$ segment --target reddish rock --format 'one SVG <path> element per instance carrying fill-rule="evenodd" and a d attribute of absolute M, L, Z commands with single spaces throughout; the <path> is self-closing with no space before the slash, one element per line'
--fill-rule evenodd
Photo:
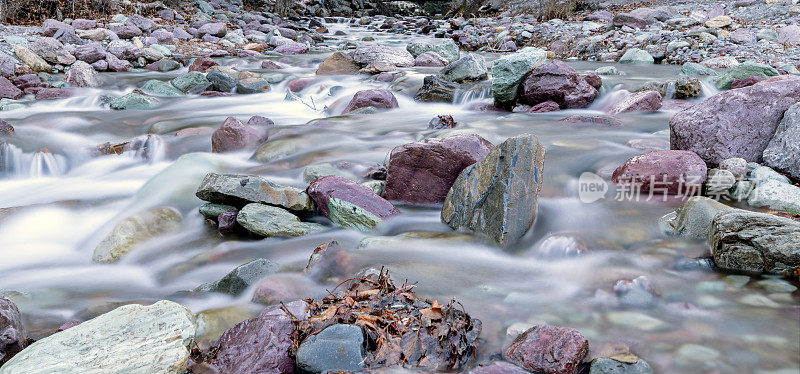
<path fill-rule="evenodd" d="M 432 67 L 442 67 L 446 66 L 450 63 L 437 53 L 433 51 L 429 51 L 421 54 L 416 57 L 414 63 L 415 66 Z"/>
<path fill-rule="evenodd" d="M 530 113 L 543 113 L 552 112 L 560 110 L 559 104 L 553 101 L 545 101 L 530 108 L 525 112 Z"/>
<path fill-rule="evenodd" d="M 725 159 L 738 157 L 753 162 L 760 162 L 767 146 L 772 139 L 785 111 L 792 105 L 800 101 L 800 78 L 791 76 L 777 76 L 747 87 L 722 92 L 674 115 L 670 120 L 670 140 L 672 149 L 690 150 L 696 153 L 705 161 L 715 165 Z"/>
<path fill-rule="evenodd" d="M 248 120 L 247 125 L 252 126 L 260 126 L 265 127 L 274 125 L 274 123 L 271 119 L 261 116 L 253 116 Z"/>
<path fill-rule="evenodd" d="M 707 167 L 705 163 L 698 155 L 691 151 L 669 150 L 656 150 L 631 158 L 615 170 L 612 176 L 612 183 L 625 186 L 638 186 L 640 192 L 648 192 L 652 189 L 654 193 L 673 195 L 684 195 L 698 191 L 692 189 L 702 185 L 706 179 Z"/>
<path fill-rule="evenodd" d="M 541 325 L 530 329 L 518 336 L 504 352 L 504 358 L 513 363 L 532 372 L 539 372 L 547 374 L 574 374 L 589 352 L 589 344 L 587 339 L 575 329 L 545 325 Z"/>
<path fill-rule="evenodd" d="M 357 92 L 344 110 L 343 114 L 348 113 L 354 110 L 372 106 L 372 107 L 389 109 L 398 107 L 398 103 L 394 95 L 390 91 L 382 89 L 371 89 L 369 90 L 364 90 Z"/>
<path fill-rule="evenodd" d="M 484 364 L 477 367 L 471 370 L 468 374 L 529 374 L 529 372 L 513 364 L 507 362 L 501 361 L 497 361 L 490 364 Z"/>
<path fill-rule="evenodd" d="M 731 82 L 730 89 L 734 89 L 746 87 L 751 86 L 762 81 L 767 78 L 756 76 L 752 76 L 746 78 L 736 79 Z"/>
<path fill-rule="evenodd" d="M 261 66 L 262 69 L 271 69 L 275 70 L 279 69 L 283 69 L 283 66 L 282 66 L 275 62 L 268 60 L 264 60 L 266 61 L 262 61 Z"/>
<path fill-rule="evenodd" d="M 76 321 L 70 321 L 61 325 L 56 331 L 56 332 L 60 332 L 76 326 L 80 324 L 82 322 Z"/>
<path fill-rule="evenodd" d="M 218 153 L 241 150 L 257 146 L 266 139 L 266 134 L 265 129 L 246 125 L 233 117 L 228 117 L 225 121 L 211 136 L 212 144 L 212 152 Z"/>
<path fill-rule="evenodd" d="M 375 194 L 371 189 L 349 179 L 334 175 L 319 177 L 311 183 L 307 188 L 307 192 L 317 205 L 320 211 L 324 216 L 329 217 L 328 202 L 331 198 L 336 198 L 360 207 L 382 219 L 385 219 L 400 213 L 398 209 L 388 201 Z"/>
<path fill-rule="evenodd" d="M 204 72 L 211 67 L 218 65 L 214 60 L 208 57 L 200 57 L 195 59 L 189 67 L 188 71 L 195 71 Z"/>
<path fill-rule="evenodd" d="M 478 135 L 471 134 L 439 139 L 435 138 L 396 147 L 392 150 L 388 166 L 386 186 L 383 195 L 385 199 L 409 203 L 434 204 L 443 203 L 452 185 L 463 169 L 479 161 L 483 160 L 493 147 L 491 143 Z"/>
<path fill-rule="evenodd" d="M 0 98 L 18 99 L 24 95 L 23 91 L 18 88 L 10 81 L 4 77 L 0 77 Z"/>
<path fill-rule="evenodd" d="M 35 96 L 36 100 L 51 100 L 62 99 L 66 98 L 71 97 L 73 93 L 70 89 L 60 88 L 54 88 L 44 88 L 36 92 Z"/>
<path fill-rule="evenodd" d="M 295 331 L 295 326 L 290 316 L 278 305 L 264 310 L 258 317 L 244 321 L 224 332 L 211 349 L 216 351 L 216 358 L 210 363 L 222 373 L 294 373 L 294 361 L 289 352 L 293 344 L 292 336 Z M 289 311 L 295 318 L 304 319 L 307 313 L 307 304 L 303 301 L 296 301 L 285 305 Z"/>
<path fill-rule="evenodd" d="M 585 108 L 594 101 L 598 94 L 597 88 L 603 83 L 599 76 L 586 74 L 581 75 L 562 61 L 555 60 L 544 64 L 532 70 L 522 83 L 520 99 L 522 103 L 534 106 L 549 101 L 556 102 L 562 109 L 577 108 Z"/>
<path fill-rule="evenodd" d="M 41 81 L 40 77 L 36 74 L 27 74 L 19 76 L 13 78 L 12 83 L 19 88 L 23 90 L 30 87 L 46 87 L 46 85 Z"/>
<path fill-rule="evenodd" d="M 290 41 L 276 47 L 273 51 L 287 55 L 302 54 L 308 52 L 308 48 L 307 44 Z"/>
<path fill-rule="evenodd" d="M 228 211 L 221 214 L 217 217 L 218 223 L 218 232 L 223 235 L 227 235 L 235 233 L 237 231 L 238 223 L 236 222 L 236 218 L 238 214 L 238 210 L 231 210 L 233 211 Z"/>
<path fill-rule="evenodd" d="M 297 78 L 288 83 L 287 88 L 292 92 L 299 92 L 306 88 L 307 87 L 312 83 L 314 82 L 314 78 Z"/>
<path fill-rule="evenodd" d="M 22 322 L 18 308 L 10 299 L 0 296 L 0 366 L 1 366 L 26 347 L 27 332 Z"/>
<path fill-rule="evenodd" d="M 335 241 L 324 243 L 315 248 L 303 273 L 312 279 L 320 283 L 327 283 L 331 280 L 341 278 L 347 275 L 353 274 L 355 270 L 355 265 L 349 252 L 343 248 Z"/>
<path fill-rule="evenodd" d="M 660 109 L 662 105 L 662 98 L 660 93 L 656 91 L 640 91 L 642 92 L 631 93 L 620 100 L 611 105 L 606 111 L 610 114 L 614 115 L 622 113 L 645 111 L 656 111 Z"/>
<path fill-rule="evenodd" d="M 619 13 L 613 17 L 612 24 L 616 27 L 620 27 L 627 26 L 633 28 L 637 28 L 641 29 L 646 27 L 647 23 L 646 20 L 635 16 L 629 13 Z"/>

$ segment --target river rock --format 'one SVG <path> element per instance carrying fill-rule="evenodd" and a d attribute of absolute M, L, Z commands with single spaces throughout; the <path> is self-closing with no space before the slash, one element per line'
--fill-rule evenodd
<path fill-rule="evenodd" d="M 615 170 L 612 176 L 612 182 L 621 186 L 629 186 L 643 193 L 651 192 L 655 195 L 676 195 L 687 196 L 698 192 L 703 183 L 706 179 L 707 169 L 705 162 L 696 154 L 690 151 L 670 150 L 656 150 L 631 158 Z"/>
<path fill-rule="evenodd" d="M 441 71 L 442 78 L 450 82 L 461 83 L 467 81 L 478 81 L 487 79 L 488 73 L 484 57 L 477 54 L 466 54 L 466 55 L 444 67 Z"/>
<path fill-rule="evenodd" d="M 399 210 L 389 202 L 377 195 L 369 188 L 343 177 L 333 175 L 319 178 L 315 180 L 308 186 L 307 191 L 309 195 L 316 203 L 321 213 L 330 219 L 334 223 L 344 227 L 367 231 L 390 217 L 400 214 Z"/>
<path fill-rule="evenodd" d="M 367 90 L 358 91 L 344 109 L 343 114 L 345 114 L 358 109 L 369 107 L 390 109 L 398 107 L 398 103 L 392 92 L 384 89 L 371 89 Z"/>
<path fill-rule="evenodd" d="M 206 74 L 206 78 L 212 85 L 214 90 L 219 92 L 228 93 L 233 91 L 237 84 L 237 80 L 234 78 L 222 72 L 218 71 L 211 71 Z"/>
<path fill-rule="evenodd" d="M 10 81 L 4 77 L 0 77 L 0 98 L 15 99 L 19 99 L 24 95 L 23 91 L 18 88 Z"/>
<path fill-rule="evenodd" d="M 260 258 L 239 266 L 217 281 L 201 284 L 196 291 L 207 292 L 217 292 L 226 293 L 234 296 L 238 296 L 248 288 L 256 284 L 262 279 L 271 274 L 276 273 L 279 269 L 279 264 Z"/>
<path fill-rule="evenodd" d="M 306 166 L 303 170 L 302 176 L 304 181 L 308 183 L 312 182 L 317 178 L 329 175 L 336 175 L 358 182 L 359 178 L 351 172 L 338 168 L 329 163 L 321 163 L 323 164 L 318 164 Z"/>
<path fill-rule="evenodd" d="M 589 344 L 587 339 L 575 329 L 545 325 L 541 325 L 532 328 L 519 335 L 504 351 L 503 357 L 513 363 L 532 372 L 541 372 L 549 374 L 574 374 L 589 352 Z"/>
<path fill-rule="evenodd" d="M 619 13 L 613 17 L 612 22 L 613 26 L 618 27 L 623 27 L 625 26 L 636 29 L 637 28 L 642 29 L 646 27 L 648 23 L 646 20 L 630 13 Z"/>
<path fill-rule="evenodd" d="M 132 250 L 138 245 L 152 238 L 178 229 L 182 220 L 180 212 L 170 207 L 159 207 L 143 211 L 130 216 L 117 223 L 112 230 L 94 249 L 93 261 L 105 263 L 115 262 Z"/>
<path fill-rule="evenodd" d="M 75 56 L 78 60 L 83 61 L 90 64 L 94 63 L 105 58 L 106 53 L 101 44 L 99 43 L 88 43 L 76 47 L 74 52 Z"/>
<path fill-rule="evenodd" d="M 763 153 L 763 159 L 766 164 L 773 168 L 787 172 L 795 178 L 800 180 L 800 104 L 794 104 L 784 112 L 783 116 L 772 139 L 767 146 Z"/>
<path fill-rule="evenodd" d="M 492 144 L 478 135 L 470 134 L 440 139 L 435 138 L 396 147 L 391 152 L 388 168 L 386 186 L 382 196 L 387 199 L 408 203 L 437 204 L 443 202 L 456 179 L 464 168 L 484 159 L 491 149 Z"/>
<path fill-rule="evenodd" d="M 194 59 L 189 67 L 189 73 L 194 71 L 202 73 L 206 72 L 210 68 L 219 64 L 209 57 L 199 57 Z"/>
<path fill-rule="evenodd" d="M 141 55 L 141 50 L 137 46 L 130 42 L 122 40 L 114 40 L 108 44 L 107 49 L 108 53 L 113 55 L 121 60 L 134 60 L 138 59 Z"/>
<path fill-rule="evenodd" d="M 75 62 L 76 58 L 66 50 L 63 44 L 55 38 L 45 37 L 36 39 L 33 43 L 30 44 L 30 49 L 45 61 L 54 64 L 69 65 Z"/>
<path fill-rule="evenodd" d="M 237 211 L 236 207 L 231 205 L 223 204 L 210 203 L 206 203 L 199 207 L 199 213 L 206 218 L 213 219 L 217 219 L 219 215 L 231 211 Z"/>
<path fill-rule="evenodd" d="M 75 87 L 98 87 L 100 84 L 98 75 L 94 68 L 84 61 L 76 61 L 65 74 L 64 81 Z"/>
<path fill-rule="evenodd" d="M 557 103 L 561 109 L 582 108 L 589 106 L 598 95 L 598 89 L 603 84 L 597 75 L 593 75 L 599 79 L 585 79 L 572 68 L 561 61 L 553 60 L 539 66 L 532 70 L 522 83 L 520 98 L 520 102 L 534 106 L 550 101 Z"/>
<path fill-rule="evenodd" d="M 706 28 L 707 27 L 714 29 L 722 28 L 727 26 L 733 23 L 733 19 L 731 17 L 724 15 L 720 15 L 705 21 Z"/>
<path fill-rule="evenodd" d="M 15 45 L 13 50 L 15 55 L 21 60 L 29 66 L 30 66 L 33 71 L 38 72 L 44 72 L 48 73 L 52 71 L 53 67 L 35 53 L 29 49 L 23 46 L 19 45 Z"/>
<path fill-rule="evenodd" d="M 351 56 L 339 51 L 337 51 L 321 63 L 316 71 L 316 75 L 353 75 L 358 73 L 359 67 Z"/>
<path fill-rule="evenodd" d="M 298 217 L 283 208 L 259 203 L 252 203 L 244 206 L 236 217 L 236 221 L 243 227 L 251 232 L 264 237 L 281 236 L 297 237 L 306 235 L 321 231 L 323 226 L 313 223 L 301 222 Z"/>
<path fill-rule="evenodd" d="M 595 358 L 592 362 L 589 370 L 589 374 L 652 374 L 654 371 L 647 362 L 634 356 L 636 362 L 632 363 L 628 361 L 621 361 L 613 358 L 601 357 Z"/>
<path fill-rule="evenodd" d="M 655 61 L 652 55 L 646 51 L 641 49 L 635 48 L 630 48 L 620 57 L 619 62 L 620 63 L 645 64 L 651 64 Z"/>
<path fill-rule="evenodd" d="M 46 19 L 43 23 L 41 29 L 41 34 L 47 37 L 52 37 L 58 30 L 63 29 L 69 29 L 73 27 L 65 23 L 54 19 Z"/>
<path fill-rule="evenodd" d="M 0 367 L 4 364 L 27 346 L 27 332 L 22 322 L 20 313 L 16 305 L 9 299 L 0 295 Z"/>
<path fill-rule="evenodd" d="M 497 146 L 482 160 L 464 169 L 454 183 L 445 200 L 441 215 L 442 221 L 454 229 L 465 228 L 487 237 L 502 246 L 509 246 L 518 241 L 532 226 L 537 214 L 539 193 L 542 185 L 545 149 L 533 134 L 524 134 L 509 139 Z"/>
<path fill-rule="evenodd" d="M 223 333 L 214 345 L 213 349 L 218 353 L 210 363 L 222 373 L 294 373 L 295 363 L 289 351 L 293 344 L 292 336 L 295 331 L 295 327 L 292 316 L 303 320 L 307 313 L 307 303 L 303 301 L 296 301 L 285 305 L 287 309 L 292 315 L 287 314 L 280 306 L 268 307 L 258 317 L 244 321 Z"/>
<path fill-rule="evenodd" d="M 258 313 L 254 313 L 252 308 L 248 308 L 244 305 L 239 304 L 226 307 L 208 309 L 196 314 L 197 329 L 194 342 L 200 350 L 207 350 L 215 341 L 219 339 L 224 332 L 238 324 L 248 319 L 255 317 Z M 194 373 L 197 371 L 189 370 Z"/>
<path fill-rule="evenodd" d="M 800 188 L 791 184 L 782 182 L 775 180 L 769 180 L 757 184 L 749 196 L 748 201 L 749 205 L 755 207 L 765 207 L 773 210 L 777 210 L 795 212 L 800 212 Z"/>
<path fill-rule="evenodd" d="M 148 306 L 134 304 L 126 305 L 70 328 L 37 341 L 17 355 L 2 368 L 2 373 L 67 373 L 90 372 L 117 373 L 145 372 L 154 373 L 185 373 L 189 355 L 189 345 L 194 337 L 196 329 L 196 322 L 191 312 L 184 307 L 171 301 L 164 300 Z"/>
<path fill-rule="evenodd" d="M 779 75 L 778 70 L 766 64 L 750 62 L 746 62 L 733 67 L 724 74 L 720 76 L 716 79 L 715 84 L 718 89 L 723 90 L 731 88 L 731 84 L 736 80 L 752 77 L 759 77 L 766 78 Z"/>
<path fill-rule="evenodd" d="M 692 76 L 716 76 L 717 72 L 709 68 L 698 63 L 690 62 L 686 62 L 688 63 L 683 64 L 681 70 L 681 75 Z"/>
<path fill-rule="evenodd" d="M 703 160 L 713 165 L 727 158 L 739 157 L 749 161 L 760 162 L 766 148 L 773 137 L 785 111 L 800 100 L 800 78 L 786 78 L 777 80 L 773 78 L 751 86 L 720 93 L 674 115 L 670 120 L 670 134 L 671 148 L 695 151 Z"/>
<path fill-rule="evenodd" d="M 185 95 L 181 91 L 176 88 L 169 83 L 155 79 L 152 79 L 147 81 L 142 85 L 141 90 L 143 92 L 154 96 L 175 97 L 179 97 Z"/>
<path fill-rule="evenodd" d="M 614 103 L 609 108 L 605 109 L 607 113 L 614 115 L 624 113 L 643 111 L 656 111 L 660 109 L 662 105 L 662 95 L 657 91 L 641 91 L 643 92 L 630 93 L 620 100 Z"/>
<path fill-rule="evenodd" d="M 433 67 L 443 67 L 449 64 L 449 62 L 435 52 L 431 51 L 427 51 L 415 57 L 415 61 L 414 66 Z"/>
<path fill-rule="evenodd" d="M 526 47 L 521 50 L 494 61 L 491 69 L 492 75 L 492 91 L 495 104 L 499 106 L 508 108 L 513 106 L 518 94 L 520 84 L 529 72 L 546 61 L 547 57 L 547 52 L 539 48 Z"/>
<path fill-rule="evenodd" d="M 266 132 L 264 128 L 247 125 L 233 117 L 228 117 L 219 128 L 215 130 L 211 137 L 212 147 L 212 152 L 219 153 L 242 150 L 256 147 L 267 139 Z"/>
<path fill-rule="evenodd" d="M 200 37 L 204 35 L 210 35 L 218 37 L 224 37 L 227 32 L 227 25 L 223 22 L 211 22 L 204 24 L 198 28 L 198 32 Z"/>
<path fill-rule="evenodd" d="M 159 105 L 161 102 L 158 98 L 140 94 L 136 92 L 132 92 L 121 97 L 112 100 L 109 104 L 111 109 L 120 110 L 144 110 L 151 109 Z"/>
<path fill-rule="evenodd" d="M 510 363 L 502 361 L 497 361 L 490 364 L 483 364 L 472 369 L 468 374 L 526 374 L 530 372 L 520 367 Z"/>
<path fill-rule="evenodd" d="M 119 59 L 115 55 L 108 53 L 105 60 L 108 69 L 117 72 L 123 72 L 128 70 L 132 68 L 132 64 L 128 61 Z M 102 59 L 101 61 L 96 62 L 92 65 L 97 66 L 102 63 Z"/>
<path fill-rule="evenodd" d="M 637 92 L 646 91 L 658 91 L 662 98 L 669 99 L 673 98 L 682 100 L 702 97 L 703 91 L 699 79 L 691 77 L 680 77 L 680 78 L 663 82 L 653 81 L 647 83 L 635 91 Z"/>
<path fill-rule="evenodd" d="M 452 38 L 443 38 L 441 39 L 426 39 L 413 41 L 406 46 L 409 53 L 415 58 L 426 52 L 434 52 L 445 59 L 450 63 L 454 62 L 459 59 L 460 55 L 459 47 Z"/>
<path fill-rule="evenodd" d="M 355 62 L 363 67 L 372 64 L 382 64 L 399 67 L 406 67 L 413 66 L 414 62 L 414 56 L 404 49 L 395 48 L 387 46 L 374 44 L 360 46 L 354 51 L 353 56 Z"/>
<path fill-rule="evenodd" d="M 455 92 L 459 89 L 459 85 L 444 80 L 435 76 L 426 76 L 423 80 L 423 84 L 414 97 L 415 101 L 428 102 L 439 102 L 452 103 L 453 101 Z"/>
<path fill-rule="evenodd" d="M 251 203 L 259 203 L 278 206 L 295 211 L 313 211 L 313 204 L 308 194 L 300 189 L 276 184 L 259 176 L 253 175 L 243 175 L 208 173 L 197 189 L 196 196 L 202 200 L 208 201 L 220 204 L 226 204 L 240 206 Z"/>
<path fill-rule="evenodd" d="M 738 271 L 787 275 L 800 266 L 800 248 L 797 244 L 800 240 L 800 223 L 786 218 L 764 213 L 759 213 L 737 209 L 730 211 L 722 212 L 716 215 L 711 224 L 708 240 L 716 265 L 723 269 Z"/>
<path fill-rule="evenodd" d="M 302 372 L 317 373 L 352 371 L 358 371 L 363 368 L 366 354 L 364 346 L 364 334 L 360 326 L 344 324 L 335 324 L 326 328 L 319 333 L 308 337 L 300 344 L 296 354 L 297 366 Z"/>
<path fill-rule="evenodd" d="M 171 84 L 180 90 L 187 93 L 200 93 L 210 88 L 212 84 L 206 77 L 204 74 L 198 71 L 190 71 L 172 79 Z"/>

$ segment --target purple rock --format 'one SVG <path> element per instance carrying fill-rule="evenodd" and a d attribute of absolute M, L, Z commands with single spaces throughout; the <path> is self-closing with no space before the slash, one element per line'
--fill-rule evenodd
<path fill-rule="evenodd" d="M 478 135 L 471 134 L 439 139 L 435 138 L 396 147 L 392 150 L 388 164 L 386 186 L 382 196 L 387 199 L 409 203 L 434 204 L 443 203 L 451 187 L 463 169 L 479 161 L 483 160 L 493 147 L 491 143 Z"/>
<path fill-rule="evenodd" d="M 224 37 L 227 32 L 227 25 L 223 22 L 211 22 L 203 25 L 198 28 L 198 32 L 202 35 L 210 35 L 218 37 Z"/>
<path fill-rule="evenodd" d="M 189 67 L 188 71 L 194 71 L 205 72 L 210 67 L 218 65 L 218 63 L 212 59 L 207 57 L 200 57 L 195 59 Z"/>
<path fill-rule="evenodd" d="M 274 51 L 280 53 L 289 55 L 298 54 L 303 54 L 308 51 L 308 47 L 306 44 L 295 42 L 282 43 L 284 44 L 277 46 Z"/>
<path fill-rule="evenodd" d="M 24 95 L 23 91 L 18 88 L 10 81 L 4 77 L 0 77 L 0 98 L 18 99 Z"/>
<path fill-rule="evenodd" d="M 414 61 L 414 66 L 435 67 L 442 67 L 446 66 L 450 63 L 437 53 L 433 51 L 429 51 L 421 54 L 416 57 Z"/>
<path fill-rule="evenodd" d="M 585 108 L 594 101 L 598 94 L 597 86 L 601 85 L 602 81 L 595 75 L 580 75 L 572 68 L 561 61 L 555 60 L 546 63 L 532 70 L 522 83 L 521 90 L 521 102 L 530 105 L 537 105 L 549 101 L 557 103 L 559 107 L 564 109 L 577 108 Z"/>
<path fill-rule="evenodd" d="M 677 150 L 656 150 L 631 158 L 615 170 L 612 176 L 612 182 L 621 186 L 636 186 L 640 192 L 657 192 L 663 195 L 683 195 L 698 191 L 690 189 L 699 187 L 706 180 L 707 170 L 705 162 L 694 152 Z"/>
<path fill-rule="evenodd" d="M 587 339 L 575 329 L 545 325 L 541 325 L 530 329 L 518 336 L 504 351 L 504 358 L 513 363 L 532 372 L 540 372 L 548 374 L 574 374 L 589 352 L 589 344 Z"/>
<path fill-rule="evenodd" d="M 608 113 L 612 115 L 623 113 L 643 111 L 656 111 L 660 109 L 662 105 L 662 98 L 660 93 L 656 91 L 641 91 L 643 92 L 630 93 L 620 100 L 612 104 L 606 111 Z"/>
<path fill-rule="evenodd" d="M 382 219 L 385 219 L 400 213 L 398 209 L 388 201 L 375 194 L 371 189 L 349 179 L 333 175 L 320 177 L 315 180 L 308 186 L 307 191 L 309 195 L 315 202 L 320 211 L 324 216 L 329 217 L 328 202 L 331 198 L 336 198 L 348 202 L 361 208 L 377 216 Z"/>
<path fill-rule="evenodd" d="M 646 27 L 648 23 L 647 20 L 637 17 L 629 13 L 620 13 L 613 17 L 612 24 L 616 27 L 622 27 L 627 26 L 635 29 L 636 28 L 642 29 Z"/>
<path fill-rule="evenodd" d="M 141 50 L 134 45 L 133 43 L 122 40 L 115 40 L 109 43 L 107 48 L 109 53 L 122 60 L 133 60 L 138 59 L 141 55 Z"/>
<path fill-rule="evenodd" d="M 107 61 L 105 60 L 100 60 L 93 63 L 91 65 L 96 71 L 100 72 L 108 70 L 109 65 Z"/>
<path fill-rule="evenodd" d="M 260 126 L 264 127 L 273 126 L 274 122 L 270 119 L 262 116 L 253 116 L 248 120 L 247 125 L 250 126 Z"/>
<path fill-rule="evenodd" d="M 46 85 L 41 81 L 40 77 L 36 74 L 30 73 L 32 74 L 27 74 L 19 76 L 13 78 L 12 83 L 19 88 L 23 90 L 30 87 L 45 87 Z"/>
<path fill-rule="evenodd" d="M 238 210 L 231 210 L 233 211 L 228 211 L 221 214 L 217 217 L 218 223 L 218 232 L 223 235 L 227 235 L 232 234 L 236 232 L 238 223 L 236 222 L 236 218 L 238 214 Z"/>
<path fill-rule="evenodd" d="M 43 22 L 42 29 L 42 34 L 47 37 L 52 37 L 60 29 L 72 29 L 72 27 L 60 21 L 52 19 L 47 19 Z"/>
<path fill-rule="evenodd" d="M 119 38 L 124 39 L 131 39 L 134 37 L 143 35 L 143 31 L 134 26 L 119 25 L 117 26 L 113 26 L 111 29 Z"/>
<path fill-rule="evenodd" d="M 115 55 L 108 53 L 106 56 L 107 68 L 113 71 L 118 72 L 123 72 L 128 70 L 133 67 L 128 61 L 119 59 Z"/>
<path fill-rule="evenodd" d="M 75 57 L 79 60 L 92 64 L 100 60 L 105 59 L 106 55 L 105 51 L 100 43 L 89 43 L 76 47 L 74 53 Z"/>
<path fill-rule="evenodd" d="M 779 29 L 778 34 L 778 43 L 783 44 L 795 45 L 800 44 L 800 26 L 793 24 Z"/>
<path fill-rule="evenodd" d="M 265 129 L 253 127 L 245 124 L 233 117 L 228 117 L 225 121 L 211 136 L 212 146 L 212 152 L 218 153 L 241 150 L 257 146 L 266 139 L 266 134 Z"/>
<path fill-rule="evenodd" d="M 51 100 L 62 99 L 66 98 L 71 97 L 73 93 L 70 89 L 60 88 L 54 88 L 44 88 L 38 91 L 35 96 L 36 100 Z"/>
<path fill-rule="evenodd" d="M 560 110 L 559 104 L 553 101 L 550 100 L 543 102 L 533 106 L 526 111 L 528 113 L 543 113 L 552 112 Z"/>
<path fill-rule="evenodd" d="M 730 89 L 734 89 L 746 87 L 751 86 L 762 81 L 767 78 L 756 76 L 752 76 L 746 78 L 736 79 L 731 82 Z"/>
<path fill-rule="evenodd" d="M 88 30 L 93 29 L 97 27 L 97 21 L 95 20 L 81 19 L 74 19 L 71 24 L 74 29 L 79 30 Z"/>
<path fill-rule="evenodd" d="M 368 90 L 363 90 L 356 93 L 353 98 L 344 109 L 343 114 L 348 113 L 357 109 L 368 107 L 382 108 L 389 109 L 398 107 L 398 103 L 394 95 L 390 91 L 382 89 L 372 89 Z"/>

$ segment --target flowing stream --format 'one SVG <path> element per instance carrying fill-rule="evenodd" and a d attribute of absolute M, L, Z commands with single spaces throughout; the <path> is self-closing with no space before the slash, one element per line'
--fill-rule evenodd
<path fill-rule="evenodd" d="M 213 98 L 192 95 L 165 99 L 162 107 L 144 111 L 114 111 L 103 105 L 107 95 L 124 94 L 148 79 L 170 79 L 185 71 L 104 74 L 104 89 L 80 89 L 73 98 L 43 102 L 1 114 L 17 131 L 0 146 L 0 290 L 8 291 L 19 305 L 34 338 L 44 337 L 65 321 L 88 319 L 125 302 L 172 299 L 196 311 L 233 306 L 257 309 L 250 301 L 252 290 L 239 297 L 184 292 L 221 277 L 234 267 L 261 256 L 281 264 L 282 272 L 274 276 L 294 283 L 302 297 L 324 296 L 326 287 L 302 280 L 299 274 L 315 246 L 333 238 L 351 251 L 357 268 L 387 266 L 395 280 L 417 282 L 417 293 L 443 302 L 454 298 L 483 323 L 481 359 L 487 359 L 517 333 L 534 324 L 545 323 L 576 328 L 588 337 L 594 354 L 608 344 L 625 344 L 661 372 L 750 372 L 782 369 L 797 373 L 800 354 L 800 309 L 797 292 L 776 289 L 773 279 L 751 278 L 705 270 L 688 271 L 675 268 L 678 260 L 707 254 L 705 243 L 665 237 L 658 230 L 657 219 L 675 208 L 673 203 L 619 201 L 611 194 L 594 203 L 582 203 L 578 197 L 578 177 L 586 171 L 606 176 L 627 159 L 644 151 L 625 146 L 632 139 L 667 141 L 670 111 L 620 116 L 621 126 L 559 122 L 563 118 L 574 114 L 594 115 L 615 96 L 620 84 L 632 90 L 649 81 L 677 77 L 679 66 L 617 66 L 626 76 L 605 76 L 602 94 L 591 108 L 544 114 L 506 113 L 476 109 L 491 101 L 490 92 L 462 93 L 453 104 L 415 102 L 413 96 L 426 75 L 435 74 L 438 68 L 410 68 L 401 82 L 382 83 L 359 76 L 315 77 L 314 72 L 327 53 L 281 57 L 290 67 L 278 73 L 315 79 L 299 95 L 301 100 L 287 100 L 286 79 L 267 93 Z M 371 166 L 385 163 L 392 148 L 405 143 L 460 133 L 477 133 L 496 145 L 512 135 L 534 132 L 547 149 L 545 176 L 537 222 L 522 244 L 507 252 L 476 240 L 401 241 L 359 249 L 358 243 L 365 237 L 395 235 L 411 231 L 451 232 L 439 219 L 439 209 L 401 206 L 403 214 L 370 233 L 334 228 L 310 237 L 254 240 L 221 237 L 196 211 L 202 202 L 193 195 L 204 174 L 211 171 L 261 174 L 281 183 L 304 188 L 302 168 L 315 163 L 330 162 L 359 176 Z M 180 231 L 145 242 L 116 264 L 92 263 L 93 249 L 118 221 L 142 209 L 164 205 L 175 206 L 185 215 Z M 284 143 L 285 155 L 264 164 L 251 159 L 252 151 L 212 155 L 210 133 L 230 115 L 245 121 L 254 114 L 273 119 L 268 141 Z M 338 115 L 357 90 L 391 87 L 397 91 L 398 109 L 372 114 L 317 119 Z M 619 279 L 628 279 L 646 276 L 660 297 L 647 308 L 617 305 L 612 288 Z M 330 31 L 348 31 L 334 42 L 371 36 L 381 43 L 403 47 L 413 36 L 375 33 L 341 24 L 327 24 Z M 92 150 L 105 142 L 118 143 L 137 138 L 138 150 L 116 155 L 93 156 Z M 450 130 L 429 130 L 426 125 L 436 115 L 451 114 L 460 124 Z M 262 73 L 260 59 L 222 58 L 221 64 Z M 193 136 L 175 136 L 177 130 L 200 127 L 209 130 Z M 570 61 L 578 71 L 594 70 L 603 64 Z M 498 56 L 486 53 L 489 62 Z"/>

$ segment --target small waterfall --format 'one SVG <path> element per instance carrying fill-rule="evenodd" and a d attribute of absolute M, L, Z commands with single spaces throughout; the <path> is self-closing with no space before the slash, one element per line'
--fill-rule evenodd
<path fill-rule="evenodd" d="M 702 89 L 702 97 L 701 97 L 703 100 L 715 95 L 720 92 L 714 84 L 712 84 L 705 80 L 700 80 L 700 82 Z"/>
<path fill-rule="evenodd" d="M 23 154 L 22 150 L 15 146 L 4 141 L 0 141 L 0 178 L 11 177 L 17 176 L 24 168 Z"/>
<path fill-rule="evenodd" d="M 614 88 L 603 94 L 596 100 L 591 104 L 590 109 L 597 110 L 603 110 L 609 107 L 613 104 L 621 100 L 622 100 L 630 94 L 630 92 L 624 89 L 624 84 L 617 84 Z"/>
<path fill-rule="evenodd" d="M 665 91 L 664 99 L 671 99 L 675 97 L 676 87 L 676 82 L 672 80 L 667 82 L 667 85 Z"/>
<path fill-rule="evenodd" d="M 472 86 L 468 88 L 464 89 L 459 88 L 454 91 L 453 98 L 453 103 L 459 105 L 468 103 L 474 101 L 488 98 L 492 97 L 491 86 L 483 84 L 485 85 Z"/>
<path fill-rule="evenodd" d="M 37 178 L 65 174 L 68 168 L 67 161 L 65 157 L 61 155 L 57 155 L 44 148 L 32 154 L 25 154 L 22 149 L 6 142 L 0 142 L 0 179 L 9 178 Z"/>
<path fill-rule="evenodd" d="M 57 175 L 61 175 L 65 173 L 67 168 L 66 161 L 62 155 L 55 155 L 48 150 L 43 148 L 33 154 L 29 166 L 28 175 L 32 178 L 36 178 Z"/>
<path fill-rule="evenodd" d="M 131 140 L 127 147 L 133 151 L 131 155 L 135 158 L 139 158 L 147 160 L 151 162 L 159 161 L 164 159 L 166 152 L 166 146 L 164 140 L 158 135 L 150 134 L 138 137 Z"/>

